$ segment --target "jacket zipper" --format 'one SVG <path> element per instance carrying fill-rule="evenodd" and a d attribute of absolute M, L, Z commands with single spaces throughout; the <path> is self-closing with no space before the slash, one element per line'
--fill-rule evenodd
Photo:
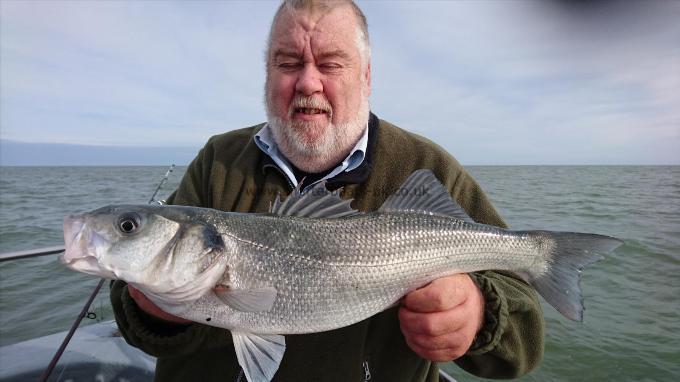
<path fill-rule="evenodd" d="M 364 382 L 366 382 L 370 381 L 372 377 L 371 374 L 368 361 L 364 361 L 362 364 L 364 371 Z"/>

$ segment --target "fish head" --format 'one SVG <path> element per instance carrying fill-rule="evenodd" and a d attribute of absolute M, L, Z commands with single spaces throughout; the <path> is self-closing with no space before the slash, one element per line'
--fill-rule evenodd
<path fill-rule="evenodd" d="M 201 291 L 195 290 L 199 285 L 191 286 L 191 299 L 214 286 L 222 275 L 226 266 L 222 262 L 220 254 L 224 251 L 224 241 L 212 225 L 183 213 L 181 208 L 169 206 L 108 206 L 88 213 L 69 216 L 64 219 L 65 252 L 60 259 L 66 266 L 77 271 L 111 279 L 121 279 L 146 291 L 162 295 L 171 291 L 185 290 L 188 284 L 200 281 Z"/>

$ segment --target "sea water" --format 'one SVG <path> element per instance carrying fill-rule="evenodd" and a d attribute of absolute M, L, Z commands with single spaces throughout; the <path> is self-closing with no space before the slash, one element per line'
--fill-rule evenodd
<path fill-rule="evenodd" d="M 545 302 L 546 332 L 545 356 L 539 367 L 522 379 L 526 381 L 602 381 L 606 380 L 655 381 L 677 380 L 680 376 L 680 217 L 680 166 L 520 166 L 480 167 L 472 166 L 467 169 L 480 184 L 508 224 L 515 229 L 542 229 L 599 233 L 620 238 L 626 243 L 602 261 L 584 269 L 581 282 L 586 308 L 584 323 L 568 321 Z M 62 223 L 64 216 L 112 204 L 147 203 L 167 169 L 163 167 L 0 167 L 0 252 L 22 250 L 63 244 Z M 97 283 L 98 279 L 65 269 L 53 256 L 0 262 L 0 346 L 68 329 Z M 82 325 L 113 318 L 108 301 L 108 287 L 103 287 Z M 177 185 L 185 168 L 176 168 L 156 198 L 165 198 Z M 441 366 L 461 382 L 478 380 L 451 363 Z"/>

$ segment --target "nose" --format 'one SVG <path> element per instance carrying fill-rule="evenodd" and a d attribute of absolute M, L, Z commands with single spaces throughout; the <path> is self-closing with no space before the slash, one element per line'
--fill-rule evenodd
<path fill-rule="evenodd" d="M 309 63 L 305 65 L 298 78 L 295 89 L 297 93 L 303 94 L 305 96 L 309 96 L 315 93 L 323 92 L 323 85 L 321 79 L 321 74 L 314 64 Z"/>

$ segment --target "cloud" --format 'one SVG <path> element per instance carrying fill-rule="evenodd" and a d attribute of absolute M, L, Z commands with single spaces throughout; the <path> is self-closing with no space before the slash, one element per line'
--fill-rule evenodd
<path fill-rule="evenodd" d="M 644 7 L 628 2 L 606 2 L 582 7 L 556 1 L 416 2 L 361 1 L 361 5 L 368 18 L 372 44 L 372 109 L 381 117 L 437 141 L 465 163 L 680 163 L 680 108 L 680 25 L 680 3 L 664 1 L 645 2 Z M 47 142 L 110 145 L 200 146 L 211 135 L 263 121 L 262 91 L 264 80 L 263 50 L 277 2 L 101 2 L 3 2 L 0 11 L 0 134 L 2 138 L 30 142 Z"/>
<path fill-rule="evenodd" d="M 264 82 L 262 56 L 267 26 L 273 10 L 268 4 L 254 4 L 249 10 L 260 17 L 243 18 L 245 4 L 202 3 L 128 2 L 6 2 L 2 8 L 2 107 L 9 112 L 2 117 L 3 137 L 23 140 L 39 138 L 49 142 L 105 144 L 146 143 L 151 140 L 160 144 L 202 143 L 208 135 L 260 121 L 264 118 L 260 93 Z M 89 130 L 95 134 L 82 134 Z"/>
<path fill-rule="evenodd" d="M 589 10 L 565 10 L 550 2 L 467 2 L 419 4 L 400 2 L 386 13 L 380 3 L 367 10 L 384 16 L 373 23 L 374 60 L 390 73 L 374 74 L 375 81 L 386 80 L 374 88 L 374 105 L 386 110 L 393 104 L 403 126 L 420 126 L 420 132 L 435 138 L 464 162 L 483 163 L 511 163 L 519 158 L 526 163 L 582 163 L 584 156 L 595 163 L 653 163 L 657 161 L 680 162 L 680 157 L 675 150 L 668 151 L 668 139 L 680 146 L 680 112 L 675 105 L 680 104 L 680 29 L 676 21 L 680 15 L 680 5 L 657 1 L 644 8 L 622 6 Z M 399 38 L 388 32 L 399 26 Z M 655 153 L 654 144 L 663 151 Z"/>

